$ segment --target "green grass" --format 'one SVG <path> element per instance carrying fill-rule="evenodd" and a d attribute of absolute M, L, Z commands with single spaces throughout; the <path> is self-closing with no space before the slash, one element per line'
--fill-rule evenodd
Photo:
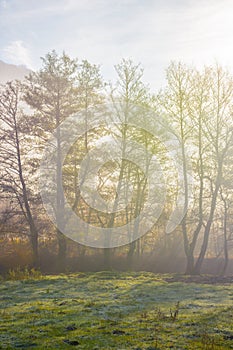
<path fill-rule="evenodd" d="M 148 273 L 131 273 L 99 272 L 95 273 L 51 276 L 43 277 L 38 280 L 5 281 L 0 284 L 0 349 L 7 349 L 97 349 L 183 349 L 233 349 L 233 285 L 221 285 L 185 283 L 178 282 L 170 283 L 165 280 L 165 276 Z M 178 316 L 173 317 L 179 301 Z"/>

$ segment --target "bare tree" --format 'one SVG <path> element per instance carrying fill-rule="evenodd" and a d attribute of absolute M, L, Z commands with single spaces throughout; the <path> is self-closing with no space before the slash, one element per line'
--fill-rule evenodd
<path fill-rule="evenodd" d="M 9 199 L 11 201 L 13 196 L 17 200 L 19 208 L 24 217 L 29 228 L 29 236 L 33 253 L 33 265 L 37 267 L 39 265 L 38 242 L 38 230 L 35 221 L 36 216 L 33 212 L 33 204 L 32 195 L 28 184 L 29 180 L 29 176 L 25 158 L 25 123 L 24 119 L 25 117 L 20 107 L 21 99 L 21 95 L 20 84 L 11 82 L 0 88 L 0 137 L 1 141 L 0 148 L 1 172 L 1 185 L 3 192 Z"/>

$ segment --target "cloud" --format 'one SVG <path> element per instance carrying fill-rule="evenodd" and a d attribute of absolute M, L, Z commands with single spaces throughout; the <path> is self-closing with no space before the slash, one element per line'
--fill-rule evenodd
<path fill-rule="evenodd" d="M 2 0 L 0 3 L 0 6 L 4 9 L 8 8 L 7 7 L 7 3 L 6 0 Z"/>
<path fill-rule="evenodd" d="M 66 3 L 62 0 L 52 0 L 48 1 L 46 0 L 42 0 L 39 2 L 36 0 L 31 0 L 30 2 L 23 0 L 20 2 L 16 0 L 12 0 L 11 6 L 8 6 L 9 10 L 7 14 L 7 21 L 14 21 L 22 23 L 22 19 L 27 21 L 37 19 L 42 17 L 46 18 L 57 16 L 63 16 L 75 13 L 94 11 L 92 10 L 97 10 L 102 7 L 106 6 L 106 0 L 91 0 L 93 1 L 85 0 L 81 1 L 73 0 L 66 0 Z M 6 6 L 6 0 L 0 0 L 0 1 L 5 2 Z"/>
<path fill-rule="evenodd" d="M 222 64 L 227 65 L 233 69 L 232 59 L 233 51 L 232 47 L 233 25 L 232 19 L 233 9 L 233 0 L 205 0 L 201 1 L 187 0 L 170 0 L 166 2 L 161 0 L 146 0 L 142 2 L 138 0 L 85 0 L 81 1 L 73 0 L 39 0 L 24 0 L 20 1 L 12 0 L 6 3 L 8 8 L 0 11 L 1 46 L 6 49 L 0 51 L 0 56 L 8 62 L 27 65 L 29 68 L 34 63 L 34 68 L 38 68 L 40 64 L 39 57 L 54 48 L 60 53 L 64 50 L 73 57 L 85 58 L 93 62 L 101 64 L 103 74 L 107 79 L 113 79 L 115 75 L 113 65 L 119 62 L 122 57 L 131 57 L 136 62 L 141 62 L 145 69 L 145 80 L 154 86 L 159 88 L 164 82 L 164 70 L 171 60 L 179 60 L 199 66 L 206 64 L 212 64 L 216 60 Z M 0 5 L 5 0 L 0 0 Z M 22 40 L 13 41 L 18 38 Z"/>
<path fill-rule="evenodd" d="M 17 41 L 13 41 L 3 49 L 4 55 L 6 60 L 11 63 L 14 64 L 20 65 L 24 65 L 28 68 L 32 68 L 30 53 L 29 49 L 24 45 L 23 41 L 19 40 L 15 40 Z"/>

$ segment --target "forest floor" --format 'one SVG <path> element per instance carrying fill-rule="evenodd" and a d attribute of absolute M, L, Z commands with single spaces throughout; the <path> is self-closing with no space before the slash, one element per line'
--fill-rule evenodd
<path fill-rule="evenodd" d="M 213 281 L 208 277 L 196 279 L 174 275 L 157 275 L 146 272 L 137 273 L 129 272 L 98 272 L 96 273 L 82 273 L 67 275 L 43 276 L 38 279 L 29 279 L 17 281 L 2 281 L 0 287 L 0 349 L 86 349 L 90 350 L 99 349 L 133 349 L 137 350 L 174 349 L 233 349 L 233 284 L 230 279 Z"/>

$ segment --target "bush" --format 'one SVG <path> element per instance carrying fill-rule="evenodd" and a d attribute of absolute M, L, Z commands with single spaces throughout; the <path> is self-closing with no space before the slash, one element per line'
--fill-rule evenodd
<path fill-rule="evenodd" d="M 43 276 L 42 275 L 40 271 L 33 268 L 30 269 L 26 267 L 24 268 L 17 267 L 16 269 L 10 269 L 7 274 L 6 279 L 9 280 L 20 280 L 35 279 L 39 279 Z"/>

